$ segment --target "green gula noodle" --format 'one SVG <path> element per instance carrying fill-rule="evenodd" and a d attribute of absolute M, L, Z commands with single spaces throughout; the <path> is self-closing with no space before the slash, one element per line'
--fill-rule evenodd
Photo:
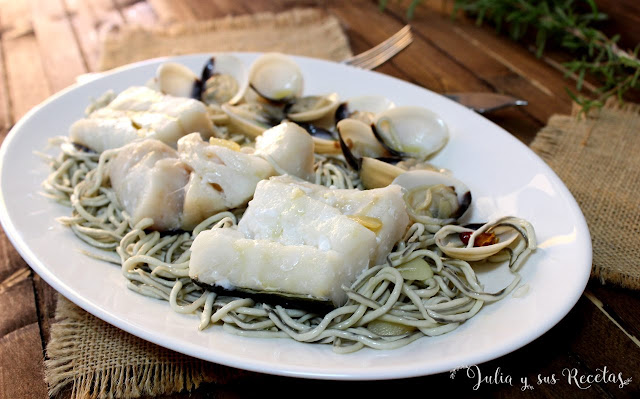
<path fill-rule="evenodd" d="M 121 266 L 128 288 L 142 295 L 168 301 L 174 312 L 200 315 L 199 330 L 220 321 L 224 331 L 247 337 L 288 337 L 301 342 L 332 344 L 334 352 L 347 353 L 366 347 L 378 349 L 395 349 L 422 337 L 440 335 L 451 331 L 478 313 L 484 304 L 502 299 L 516 287 L 521 278 L 517 271 L 535 246 L 535 237 L 531 224 L 520 219 L 508 218 L 495 222 L 509 225 L 517 229 L 521 236 L 517 244 L 489 258 L 489 262 L 508 262 L 514 279 L 507 287 L 496 293 L 485 293 L 470 264 L 466 261 L 445 257 L 436 245 L 434 237 L 439 230 L 453 226 L 441 226 L 428 217 L 426 223 L 414 222 L 387 258 L 386 264 L 374 266 L 363 273 L 351 287 L 343 287 L 349 299 L 345 305 L 325 314 L 320 314 L 257 303 L 250 299 L 225 296 L 207 291 L 193 283 L 189 277 L 190 246 L 198 233 L 206 229 L 228 228 L 235 225 L 245 209 L 217 213 L 201 223 L 192 232 L 162 233 L 147 230 L 154 222 L 147 218 L 133 226 L 109 185 L 106 166 L 118 150 L 110 150 L 100 154 L 82 151 L 62 137 L 51 142 L 63 149 L 58 157 L 44 156 L 54 170 L 43 184 L 47 196 L 72 208 L 71 216 L 58 219 L 79 238 L 100 251 L 83 252 L 89 256 Z M 357 174 L 349 169 L 341 156 L 332 157 L 316 155 L 314 183 L 339 188 L 362 188 Z M 398 267 L 417 258 L 425 260 L 433 273 L 432 277 L 421 281 L 405 279 Z"/>

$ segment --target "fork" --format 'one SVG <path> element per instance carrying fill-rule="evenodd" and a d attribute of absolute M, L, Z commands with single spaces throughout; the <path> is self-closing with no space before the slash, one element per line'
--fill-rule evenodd
<path fill-rule="evenodd" d="M 410 25 L 406 25 L 393 35 L 373 48 L 342 61 L 345 64 L 369 70 L 373 69 L 383 64 L 411 44 L 413 39 Z"/>
<path fill-rule="evenodd" d="M 411 44 L 413 40 L 410 25 L 406 25 L 393 35 L 373 48 L 342 61 L 345 64 L 369 70 L 373 69 L 383 64 Z M 486 92 L 480 92 L 476 93 L 442 93 L 446 97 L 460 103 L 475 111 L 480 114 L 483 114 L 508 107 L 515 106 L 524 106 L 528 104 L 525 100 L 518 99 L 514 97 L 502 94 Z"/>

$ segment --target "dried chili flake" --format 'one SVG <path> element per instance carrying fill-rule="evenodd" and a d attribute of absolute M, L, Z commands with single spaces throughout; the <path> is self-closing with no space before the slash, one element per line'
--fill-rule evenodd
<path fill-rule="evenodd" d="M 498 239 L 494 233 L 481 233 L 476 236 L 474 243 L 474 247 L 479 247 L 491 245 L 498 243 Z M 469 240 L 473 232 L 463 232 L 459 234 L 460 239 L 464 245 L 468 245 Z"/>

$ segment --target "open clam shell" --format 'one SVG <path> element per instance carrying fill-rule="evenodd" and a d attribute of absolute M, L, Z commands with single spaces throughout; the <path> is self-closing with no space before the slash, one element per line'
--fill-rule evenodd
<path fill-rule="evenodd" d="M 327 154 L 336 155 L 342 153 L 340 145 L 337 139 L 337 133 L 334 132 L 315 125 L 316 124 L 305 122 L 296 122 L 300 127 L 307 131 L 308 134 L 312 136 L 314 147 L 314 152 L 327 155 Z"/>
<path fill-rule="evenodd" d="M 465 213 L 471 204 L 471 193 L 467 186 L 459 180 L 451 176 L 428 170 L 412 170 L 400 174 L 393 180 L 393 184 L 399 185 L 405 189 L 404 197 L 408 213 L 412 220 L 424 223 L 446 224 L 455 221 Z"/>
<path fill-rule="evenodd" d="M 306 96 L 297 99 L 286 108 L 287 119 L 297 122 L 309 122 L 318 120 L 335 111 L 339 104 L 339 97 L 337 93 L 332 93 L 327 95 L 313 96 Z"/>
<path fill-rule="evenodd" d="M 386 157 L 391 155 L 380 143 L 373 134 L 372 127 L 359 120 L 348 118 L 340 121 L 337 125 L 337 130 L 341 139 L 354 157 L 359 158 L 365 157 L 377 158 Z"/>
<path fill-rule="evenodd" d="M 391 153 L 405 157 L 411 157 L 423 160 L 431 156 L 443 148 L 447 142 L 449 135 L 447 125 L 437 114 L 425 108 L 412 106 L 391 108 L 378 114 L 373 125 L 373 132 L 380 141 Z"/>
<path fill-rule="evenodd" d="M 303 90 L 303 78 L 301 70 L 295 61 L 289 57 L 279 53 L 267 53 L 255 60 L 250 69 L 249 74 L 249 85 L 260 95 L 270 101 L 287 103 L 300 96 Z"/>
<path fill-rule="evenodd" d="M 475 230 L 460 226 L 450 225 L 444 227 L 437 232 L 435 236 L 435 241 L 440 250 L 449 257 L 466 261 L 480 261 L 488 258 L 511 245 L 521 234 L 514 228 L 506 226 L 500 226 L 490 231 L 496 236 L 497 240 L 495 244 L 484 246 L 474 246 L 474 239 L 483 229 Z M 468 243 L 465 245 L 460 238 L 460 233 L 472 233 Z"/>
<path fill-rule="evenodd" d="M 250 138 L 254 138 L 260 135 L 266 130 L 279 124 L 280 120 L 271 116 L 260 104 L 254 103 L 245 103 L 235 106 L 224 103 L 221 108 L 229 118 L 229 126 L 235 131 L 243 134 Z"/>
<path fill-rule="evenodd" d="M 242 61 L 238 58 L 234 56 L 221 54 L 210 58 L 203 69 L 200 80 L 200 92 L 197 98 L 208 104 L 219 104 L 228 103 L 233 105 L 238 103 L 243 97 L 247 89 L 249 82 L 247 69 Z"/>
<path fill-rule="evenodd" d="M 209 58 L 199 77 L 184 65 L 171 62 L 161 64 L 156 71 L 155 87 L 163 93 L 179 97 L 191 97 L 202 101 L 208 104 L 221 104 L 226 103 L 235 104 L 243 98 L 248 86 L 248 73 L 242 61 L 236 57 L 224 54 Z"/>
<path fill-rule="evenodd" d="M 367 157 L 363 157 L 360 163 L 360 178 L 363 185 L 366 189 L 382 188 L 392 184 L 393 180 L 406 171 L 406 170 L 386 162 L 373 158 Z"/>
<path fill-rule="evenodd" d="M 172 62 L 167 62 L 160 65 L 156 71 L 156 86 L 158 90 L 165 94 L 180 97 L 192 97 L 194 90 L 199 81 L 199 77 L 184 65 Z"/>
<path fill-rule="evenodd" d="M 336 124 L 342 120 L 348 118 L 357 119 L 368 124 L 374 123 L 376 115 L 380 113 L 395 107 L 395 104 L 390 100 L 384 96 L 372 95 L 364 95 L 350 98 L 339 105 L 335 112 L 335 122 Z"/>

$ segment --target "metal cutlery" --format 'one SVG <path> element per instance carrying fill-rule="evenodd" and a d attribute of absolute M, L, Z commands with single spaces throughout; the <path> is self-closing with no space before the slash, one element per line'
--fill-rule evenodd
<path fill-rule="evenodd" d="M 525 100 L 519 99 L 509 95 L 487 92 L 463 92 L 459 93 L 444 93 L 442 95 L 471 109 L 480 114 L 483 114 L 498 110 L 512 106 L 525 106 L 529 103 Z"/>
<path fill-rule="evenodd" d="M 393 35 L 376 46 L 366 51 L 356 55 L 343 61 L 346 64 L 364 69 L 374 69 L 383 64 L 411 44 L 413 39 L 410 25 L 406 25 Z M 512 106 L 525 106 L 529 102 L 507 95 L 488 92 L 462 92 L 460 93 L 443 93 L 444 96 L 461 104 L 481 114 L 487 113 Z"/>
<path fill-rule="evenodd" d="M 384 41 L 372 48 L 368 50 L 342 61 L 345 64 L 369 70 L 374 69 L 389 60 L 412 43 L 413 38 L 410 25 L 407 25 Z"/>

